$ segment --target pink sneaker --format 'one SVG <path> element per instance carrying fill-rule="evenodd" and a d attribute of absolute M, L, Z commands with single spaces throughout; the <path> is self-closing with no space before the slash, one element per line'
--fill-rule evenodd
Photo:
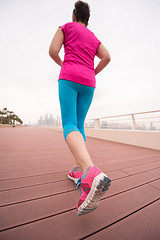
<path fill-rule="evenodd" d="M 77 184 L 78 179 L 82 177 L 82 172 L 80 168 L 81 167 L 74 167 L 73 169 L 69 171 L 68 176 L 69 179 L 72 180 Z"/>
<path fill-rule="evenodd" d="M 77 189 L 80 184 L 81 186 L 81 192 L 80 199 L 77 206 L 77 210 L 78 216 L 86 214 L 91 212 L 97 208 L 99 204 L 99 201 L 102 196 L 108 189 L 110 185 L 111 181 L 106 174 L 105 174 L 99 169 L 95 166 L 90 166 L 86 171 L 84 175 L 78 180 L 77 187 Z"/>

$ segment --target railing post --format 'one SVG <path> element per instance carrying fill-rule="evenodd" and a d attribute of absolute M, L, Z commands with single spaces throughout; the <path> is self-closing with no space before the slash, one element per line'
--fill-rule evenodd
<path fill-rule="evenodd" d="M 133 124 L 132 129 L 135 130 L 136 130 L 137 126 L 136 127 L 136 122 L 134 116 L 134 114 L 130 115 L 132 116 L 132 120 Z"/>
<path fill-rule="evenodd" d="M 94 119 L 94 128 L 100 128 L 100 120 L 98 119 Z"/>

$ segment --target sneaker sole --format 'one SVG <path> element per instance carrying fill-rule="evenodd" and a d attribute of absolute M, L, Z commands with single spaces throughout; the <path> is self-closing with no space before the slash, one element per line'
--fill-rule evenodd
<path fill-rule="evenodd" d="M 103 195 L 108 189 L 110 185 L 111 181 L 106 174 L 102 173 L 99 174 L 99 175 L 94 178 L 91 189 L 85 200 L 80 206 L 78 209 L 78 213 L 77 211 L 78 216 L 84 215 L 89 213 L 93 211 L 98 207 L 100 198 L 103 196 Z"/>
<path fill-rule="evenodd" d="M 73 181 L 76 183 L 74 184 L 77 184 L 78 178 L 71 177 L 68 173 L 68 178 Z"/>

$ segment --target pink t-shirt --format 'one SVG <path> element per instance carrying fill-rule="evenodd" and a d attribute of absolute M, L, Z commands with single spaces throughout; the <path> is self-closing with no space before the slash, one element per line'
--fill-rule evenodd
<path fill-rule="evenodd" d="M 60 72 L 59 79 L 63 79 L 68 80 L 85 85 L 90 86 L 95 88 L 96 87 L 96 83 L 94 67 L 94 58 L 96 54 L 98 48 L 101 42 L 97 39 L 93 32 L 91 32 L 88 28 L 83 26 L 82 24 L 75 22 L 69 22 L 62 26 L 61 27 L 62 30 L 64 34 L 64 47 L 65 55 L 62 67 Z"/>

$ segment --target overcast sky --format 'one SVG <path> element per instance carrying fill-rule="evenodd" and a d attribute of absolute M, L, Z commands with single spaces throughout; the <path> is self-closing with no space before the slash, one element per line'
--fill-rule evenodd
<path fill-rule="evenodd" d="M 107 67 L 96 77 L 97 85 L 93 101 L 87 116 L 87 118 L 101 117 L 122 114 L 155 110 L 160 109 L 160 13 L 160 0 L 88 0 L 91 10 L 91 15 L 88 27 L 107 48 L 111 56 L 111 61 Z M 60 115 L 60 109 L 58 95 L 58 77 L 60 69 L 49 56 L 48 51 L 51 40 L 59 25 L 62 25 L 72 20 L 71 18 L 75 0 L 69 0 L 0 0 L 0 30 L 1 34 L 0 41 L 0 109 L 7 107 L 9 111 L 13 111 L 26 123 L 36 123 L 39 117 L 43 115 L 52 113 L 55 117 Z M 63 48 L 60 54 L 63 59 Z M 95 59 L 96 66 L 98 59 Z"/>

